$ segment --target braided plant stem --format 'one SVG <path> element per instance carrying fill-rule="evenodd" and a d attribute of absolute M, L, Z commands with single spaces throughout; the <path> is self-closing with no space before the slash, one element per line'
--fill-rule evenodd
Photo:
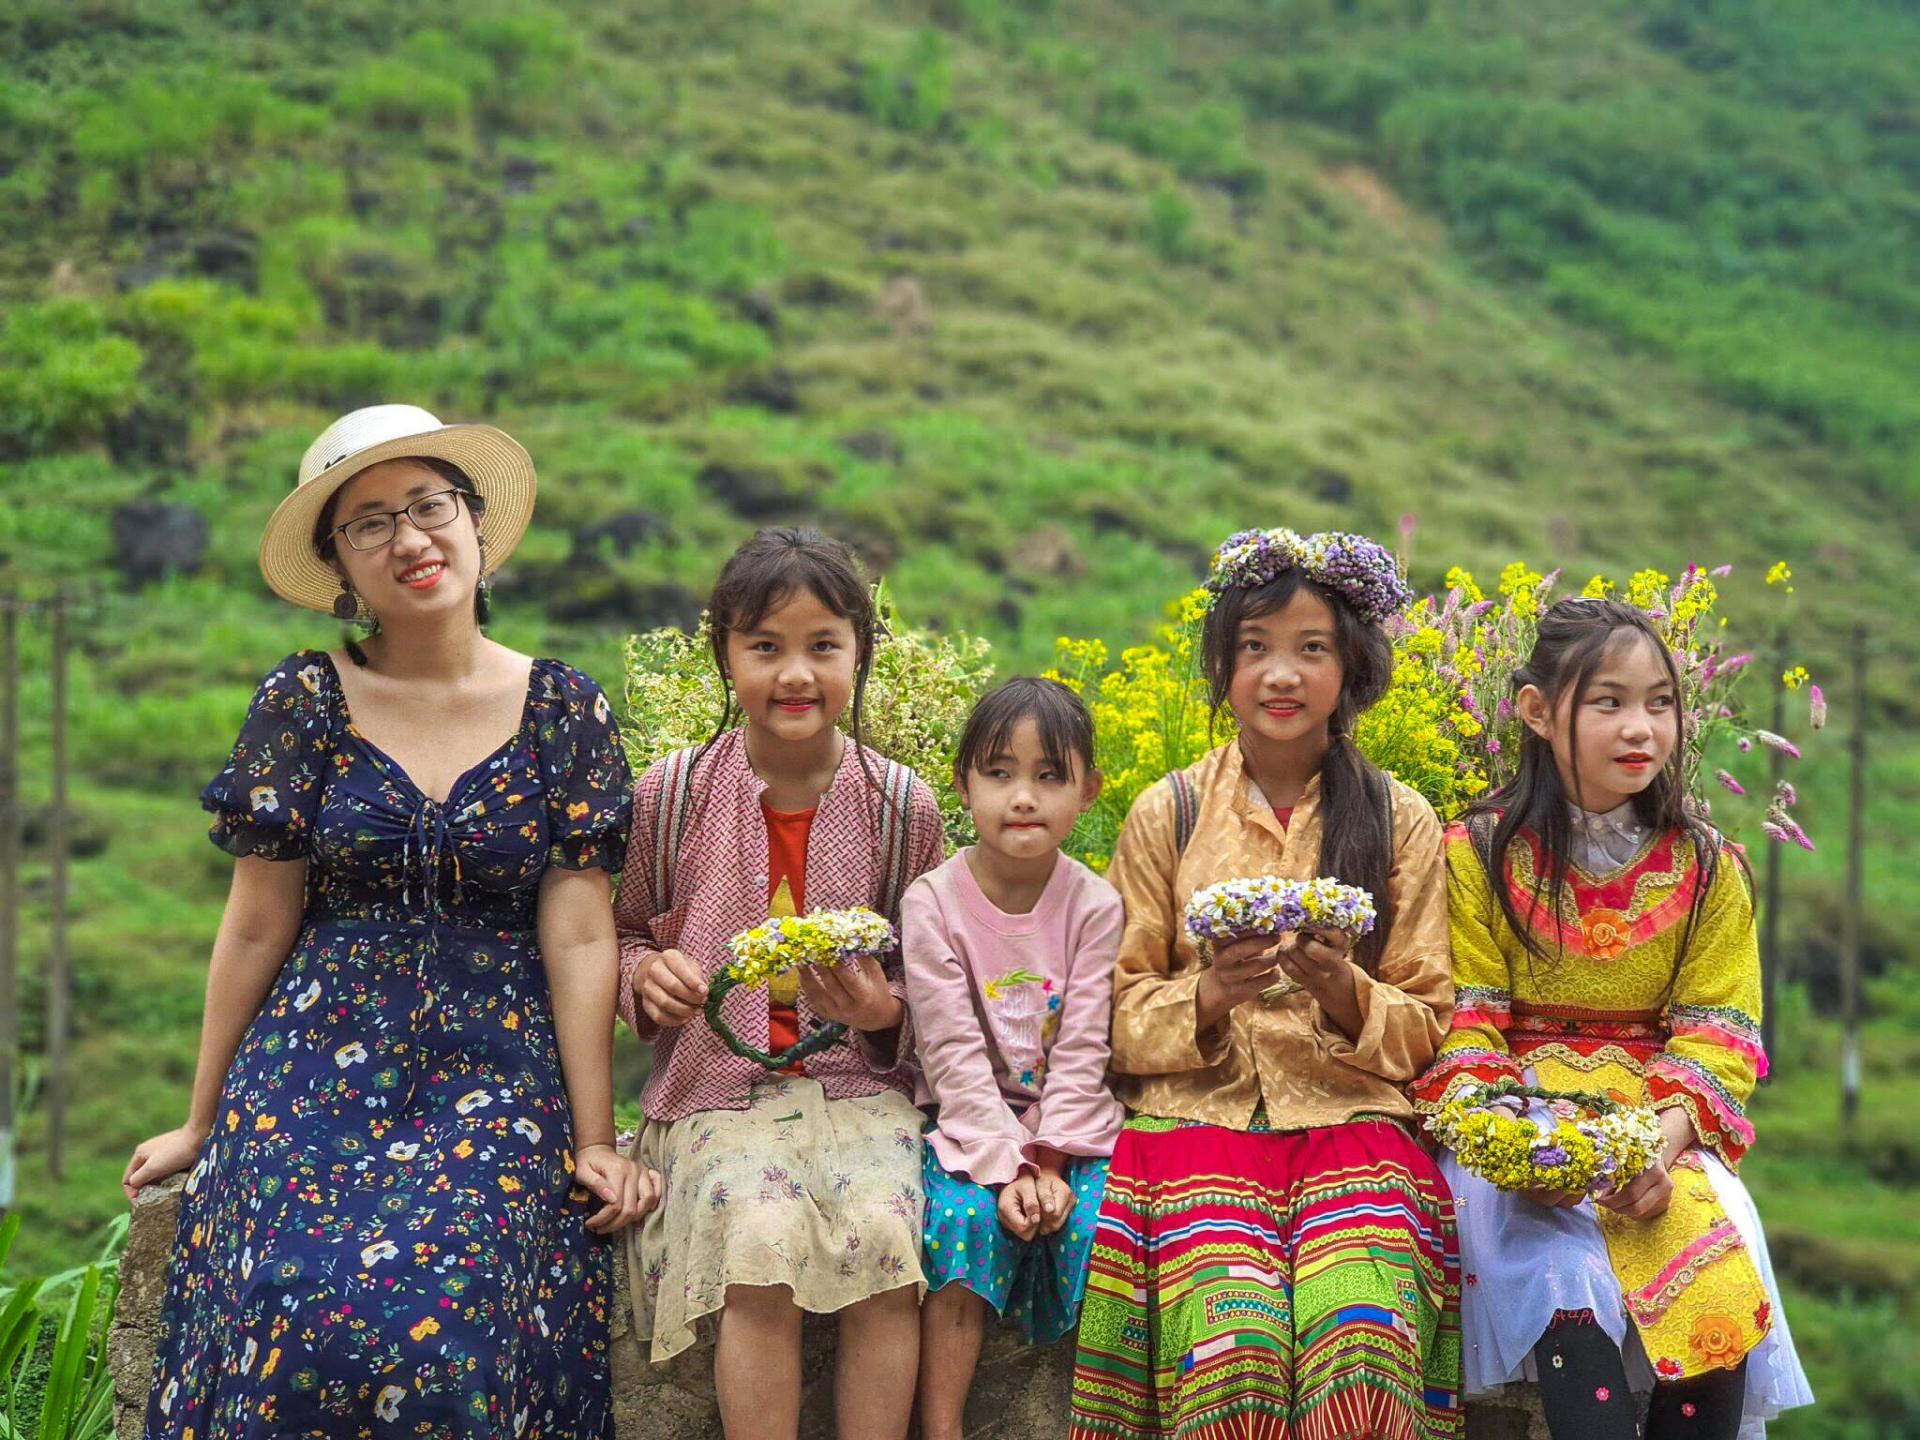
<path fill-rule="evenodd" d="M 1639 1107 L 1619 1103 L 1606 1096 L 1586 1092 L 1553 1090 L 1512 1080 L 1475 1081 L 1475 1105 L 1483 1105 L 1489 1100 L 1510 1097 L 1518 1097 L 1546 1101 L 1565 1100 L 1602 1115 L 1618 1113 Z"/>
<path fill-rule="evenodd" d="M 846 1033 L 846 1026 L 839 1022 L 829 1022 L 776 1054 L 751 1046 L 737 1037 L 721 1014 L 725 995 L 743 983 L 723 969 L 710 979 L 704 1013 L 709 1026 L 732 1053 L 758 1062 L 769 1070 L 779 1070 L 799 1062 L 833 1045 Z"/>

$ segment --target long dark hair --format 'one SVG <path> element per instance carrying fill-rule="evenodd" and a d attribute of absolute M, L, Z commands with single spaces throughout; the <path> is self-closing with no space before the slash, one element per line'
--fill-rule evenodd
<path fill-rule="evenodd" d="M 1570 804 L 1549 739 L 1522 725 L 1516 777 L 1470 806 L 1466 818 L 1469 835 L 1508 925 L 1532 961 L 1556 962 L 1565 951 L 1560 916 L 1571 847 Z M 1553 604 L 1539 618 L 1533 650 L 1511 679 L 1515 695 L 1528 684 L 1537 688 L 1554 714 L 1565 696 L 1569 706 L 1567 748 L 1577 755 L 1579 711 L 1593 676 L 1606 657 L 1622 646 L 1642 642 L 1651 646 L 1674 690 L 1677 727 L 1683 687 L 1672 654 L 1644 612 L 1634 606 L 1606 598 L 1568 597 Z M 1673 963 L 1676 976 L 1695 930 L 1720 856 L 1721 838 L 1689 802 L 1682 767 L 1685 735 L 1678 733 L 1668 763 L 1631 801 L 1637 819 L 1657 832 L 1680 831 L 1691 845 L 1700 873 Z M 1554 920 L 1552 951 L 1520 914 L 1505 880 L 1509 850 L 1525 829 L 1539 844 L 1530 900 L 1537 914 L 1543 904 Z"/>
<path fill-rule="evenodd" d="M 738 707 L 725 662 L 728 634 L 755 629 L 770 611 L 804 590 L 834 614 L 850 623 L 856 638 L 856 673 L 851 705 L 851 736 L 863 775 L 883 803 L 892 803 L 870 765 L 862 739 L 863 705 L 879 623 L 870 592 L 851 547 L 810 527 L 769 527 L 760 530 L 733 553 L 721 570 L 708 603 L 711 652 L 725 697 L 722 716 L 689 765 L 689 786 L 701 760 L 719 739 L 745 717 Z"/>
<path fill-rule="evenodd" d="M 1394 851 L 1387 791 L 1390 779 L 1360 752 L 1352 737 L 1359 716 L 1384 696 L 1392 677 L 1392 646 L 1381 625 L 1364 621 L 1342 594 L 1311 579 L 1296 566 L 1258 587 L 1231 586 L 1219 592 L 1205 619 L 1202 641 L 1202 665 L 1215 718 L 1226 705 L 1234 674 L 1240 625 L 1282 609 L 1301 589 L 1323 601 L 1335 616 L 1335 648 L 1342 665 L 1342 686 L 1329 726 L 1330 742 L 1319 767 L 1322 826 L 1318 872 L 1366 890 L 1379 899 L 1377 925 L 1355 950 L 1355 959 L 1373 974 L 1392 930 L 1393 918 L 1385 897 Z"/>

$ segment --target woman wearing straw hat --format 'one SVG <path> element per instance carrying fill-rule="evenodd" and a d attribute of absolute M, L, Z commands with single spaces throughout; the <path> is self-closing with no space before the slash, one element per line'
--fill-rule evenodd
<path fill-rule="evenodd" d="M 138 1146 L 123 1177 L 126 1191 L 188 1169 L 146 1424 L 147 1439 L 399 1435 L 597 1440 L 606 1430 L 607 1236 L 639 1219 L 657 1200 L 659 1180 L 615 1151 L 609 1063 L 617 963 L 608 878 L 625 856 L 631 778 L 604 694 L 570 666 L 518 654 L 484 637 L 487 578 L 520 538 L 534 504 L 535 474 L 524 448 L 489 426 L 446 425 L 412 406 L 382 405 L 349 413 L 316 439 L 261 540 L 261 570 L 274 592 L 300 606 L 374 618 L 375 634 L 339 655 L 304 649 L 274 667 L 257 691 L 228 766 L 202 792 L 216 843 L 239 858 L 211 962 L 197 1074 L 187 1124 Z"/>

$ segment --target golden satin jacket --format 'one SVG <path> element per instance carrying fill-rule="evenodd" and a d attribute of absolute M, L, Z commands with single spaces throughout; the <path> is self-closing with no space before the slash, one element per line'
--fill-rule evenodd
<path fill-rule="evenodd" d="M 1182 920 L 1193 892 L 1218 881 L 1264 875 L 1304 881 L 1317 875 L 1322 826 L 1317 777 L 1302 795 L 1286 827 L 1251 795 L 1239 745 L 1229 741 L 1188 768 L 1198 812 L 1186 850 L 1177 852 L 1172 786 L 1164 779 L 1141 793 L 1128 813 L 1107 875 L 1125 902 L 1126 917 L 1115 974 L 1112 1055 L 1115 1092 L 1131 1111 L 1248 1130 L 1259 1107 L 1275 1131 L 1329 1126 L 1364 1116 L 1410 1120 L 1414 1112 L 1401 1088 L 1429 1067 L 1446 1030 L 1453 999 L 1439 823 L 1425 798 L 1392 777 L 1394 856 L 1386 894 L 1375 899 L 1394 924 L 1374 976 L 1354 968 L 1363 1029 L 1351 1041 L 1328 1020 L 1309 992 L 1244 1002 L 1204 1034 L 1197 1027 L 1196 988 L 1204 967 Z"/>

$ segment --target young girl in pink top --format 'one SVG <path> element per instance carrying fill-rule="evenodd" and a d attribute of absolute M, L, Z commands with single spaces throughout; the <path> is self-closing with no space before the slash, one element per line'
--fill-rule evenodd
<path fill-rule="evenodd" d="M 1056 681 L 1019 677 L 986 694 L 969 718 L 956 753 L 954 781 L 974 820 L 980 840 L 913 883 L 902 904 L 903 948 L 921 1068 L 917 1099 L 932 1117 L 924 1160 L 926 1216 L 923 1264 L 930 1292 L 923 1307 L 919 1409 L 925 1440 L 956 1440 L 989 1309 L 1018 1321 L 1027 1343 L 1052 1341 L 1075 1324 L 1109 1157 L 1125 1115 L 1106 1085 L 1112 977 L 1123 921 L 1120 897 L 1102 878 L 1058 849 L 1100 788 L 1090 715 L 1078 696 Z"/>

